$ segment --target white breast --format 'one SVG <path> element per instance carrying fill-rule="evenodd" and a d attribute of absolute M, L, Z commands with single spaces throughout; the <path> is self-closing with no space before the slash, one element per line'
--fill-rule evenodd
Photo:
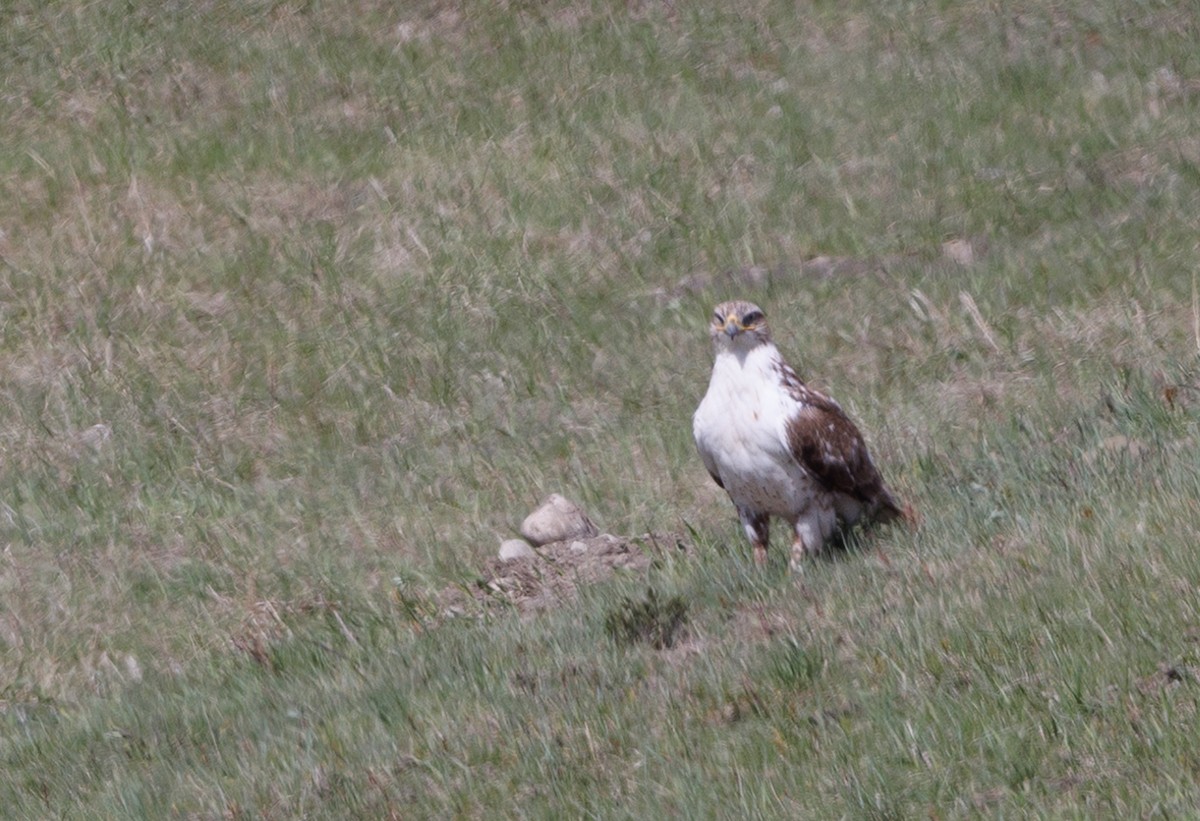
<path fill-rule="evenodd" d="M 694 416 L 693 429 L 697 447 L 708 469 L 719 477 L 734 503 L 759 511 L 789 517 L 807 506 L 819 488 L 810 476 L 793 458 L 787 443 L 786 421 L 797 410 L 797 403 L 782 387 L 777 369 L 779 354 L 774 345 L 766 344 L 753 349 L 741 358 L 730 352 L 721 352 L 716 358 L 709 388 Z"/>

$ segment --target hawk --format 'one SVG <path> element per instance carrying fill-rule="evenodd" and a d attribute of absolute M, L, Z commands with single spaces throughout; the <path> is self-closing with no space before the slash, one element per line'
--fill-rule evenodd
<path fill-rule="evenodd" d="M 766 562 L 770 515 L 785 519 L 794 531 L 790 567 L 799 570 L 805 557 L 818 553 L 837 525 L 848 526 L 860 521 L 890 521 L 907 515 L 882 479 L 867 450 L 862 434 L 835 400 L 807 385 L 784 359 L 771 337 L 763 310 L 747 301 L 730 301 L 716 306 L 709 330 L 714 345 L 715 359 L 709 387 L 693 418 L 693 435 L 700 455 L 711 477 L 728 493 L 760 564 Z"/>

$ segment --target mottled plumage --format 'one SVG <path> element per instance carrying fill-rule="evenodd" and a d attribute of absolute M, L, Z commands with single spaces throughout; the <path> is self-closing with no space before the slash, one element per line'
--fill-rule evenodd
<path fill-rule="evenodd" d="M 709 327 L 716 357 L 709 387 L 693 418 L 693 431 L 698 451 L 710 475 L 730 496 L 759 562 L 766 561 L 770 515 L 788 520 L 794 532 L 791 561 L 794 570 L 805 556 L 819 552 L 836 527 L 868 519 L 886 521 L 905 515 L 873 464 L 860 431 L 833 399 L 806 385 L 784 359 L 773 342 L 762 309 L 743 300 L 718 304 Z"/>

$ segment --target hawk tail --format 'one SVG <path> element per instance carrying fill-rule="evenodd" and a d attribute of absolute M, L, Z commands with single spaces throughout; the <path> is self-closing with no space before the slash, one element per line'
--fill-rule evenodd
<path fill-rule="evenodd" d="M 875 505 L 874 520 L 882 524 L 894 523 L 898 521 L 914 529 L 920 524 L 920 517 L 916 510 L 909 504 L 898 501 L 885 487 L 881 494 L 876 500 Z"/>

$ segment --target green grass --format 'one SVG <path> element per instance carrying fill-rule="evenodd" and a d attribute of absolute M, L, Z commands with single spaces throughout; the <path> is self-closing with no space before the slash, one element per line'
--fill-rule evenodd
<path fill-rule="evenodd" d="M 1180 817 L 1197 805 L 1200 662 L 1200 368 L 1200 51 L 1200 11 L 1168 2 L 953 3 L 362 3 L 6 4 L 0 27 L 0 397 L 0 803 L 8 817 Z M 779 553 L 765 571 L 753 566 L 731 509 L 693 454 L 689 421 L 710 367 L 705 322 L 713 303 L 736 294 L 764 305 L 783 349 L 860 420 L 886 477 L 923 514 L 920 529 L 866 533 L 854 550 L 791 578 Z M 553 490 L 577 500 L 608 533 L 682 532 L 692 549 L 533 617 L 497 610 L 477 619 L 437 618 L 437 591 L 473 581 L 528 511 Z M 610 629 L 661 605 L 687 615 L 670 641 L 614 641 Z"/>

